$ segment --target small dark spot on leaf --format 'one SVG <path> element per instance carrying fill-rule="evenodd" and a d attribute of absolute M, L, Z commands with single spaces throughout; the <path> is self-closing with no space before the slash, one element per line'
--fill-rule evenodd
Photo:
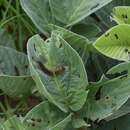
<path fill-rule="evenodd" d="M 99 118 L 98 118 L 93 122 L 96 124 L 100 123 L 99 122 Z"/>
<path fill-rule="evenodd" d="M 28 65 L 24 65 L 25 68 L 28 69 Z"/>
<path fill-rule="evenodd" d="M 35 121 L 37 120 L 33 118 L 30 120 Z"/>
<path fill-rule="evenodd" d="M 100 100 L 101 96 L 101 90 L 102 86 L 100 87 L 99 88 L 95 95 L 95 100 Z"/>
<path fill-rule="evenodd" d="M 32 123 L 32 126 L 35 127 L 35 123 Z"/>
<path fill-rule="evenodd" d="M 32 56 L 33 61 L 34 59 L 34 57 Z"/>
<path fill-rule="evenodd" d="M 74 119 L 78 117 L 78 113 L 77 112 L 73 112 L 72 117 L 72 119 Z"/>
<path fill-rule="evenodd" d="M 36 47 L 34 43 L 34 49 L 36 52 Z"/>
<path fill-rule="evenodd" d="M 123 19 L 127 19 L 128 17 L 126 14 L 122 14 L 121 16 Z"/>
<path fill-rule="evenodd" d="M 89 16 L 91 17 L 97 21 L 98 22 L 100 22 L 100 20 L 98 16 L 94 13 L 93 13 Z"/>
<path fill-rule="evenodd" d="M 50 76 L 54 76 L 54 73 L 50 71 L 39 61 L 36 63 L 38 63 L 40 68 L 42 71 L 43 72 L 48 75 Z"/>
<path fill-rule="evenodd" d="M 39 34 L 42 39 L 45 40 L 48 38 L 42 33 L 40 34 Z"/>
<path fill-rule="evenodd" d="M 96 8 L 101 4 L 98 3 L 89 10 L 92 10 Z"/>
<path fill-rule="evenodd" d="M 40 123 L 41 122 L 43 121 L 40 119 L 35 120 Z"/>
<path fill-rule="evenodd" d="M 17 67 L 15 65 L 14 67 L 14 71 L 15 69 L 16 76 L 20 76 L 20 73 Z"/>
<path fill-rule="evenodd" d="M 128 60 L 130 61 L 130 52 L 128 50 L 128 57 L 129 59 Z"/>
<path fill-rule="evenodd" d="M 103 120 L 100 121 L 96 124 L 100 127 L 101 127 L 105 125 L 107 121 L 103 119 Z"/>
<path fill-rule="evenodd" d="M 116 34 L 114 34 L 115 38 L 118 39 L 119 39 L 118 35 Z"/>
<path fill-rule="evenodd" d="M 128 53 L 128 49 L 123 50 L 127 53 Z"/>
<path fill-rule="evenodd" d="M 43 65 L 45 64 L 43 64 L 39 61 L 37 62 L 39 66 L 42 71 L 43 72 L 48 75 L 51 76 L 53 76 L 61 74 L 65 71 L 65 68 L 64 67 L 60 67 L 54 70 L 49 70 Z"/>
<path fill-rule="evenodd" d="M 107 96 L 104 98 L 107 100 L 110 98 Z"/>
<path fill-rule="evenodd" d="M 15 116 L 20 117 L 20 115 L 18 114 Z"/>

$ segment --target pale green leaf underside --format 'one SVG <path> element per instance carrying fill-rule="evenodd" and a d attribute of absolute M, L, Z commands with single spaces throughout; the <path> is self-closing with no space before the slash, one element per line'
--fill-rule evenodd
<path fill-rule="evenodd" d="M 113 0 L 70 0 L 72 1 L 68 0 L 50 0 L 50 4 L 52 11 L 53 15 L 60 21 L 68 25 L 71 25 L 76 23 L 80 21 L 91 14 L 107 4 Z"/>
<path fill-rule="evenodd" d="M 130 53 L 129 55 L 130 47 L 130 36 L 129 38 L 130 30 L 130 25 L 124 24 L 116 26 L 109 30 L 95 41 L 94 45 L 96 49 L 105 55 L 112 58 L 120 60 L 129 61 L 130 59 Z"/>
<path fill-rule="evenodd" d="M 28 56 L 32 75 L 36 83 L 40 93 L 43 95 L 65 112 L 70 108 L 75 111 L 80 109 L 82 107 L 86 100 L 87 95 L 87 91 L 85 91 L 86 87 L 88 84 L 86 72 L 82 61 L 80 57 L 76 51 L 66 42 L 59 36 L 58 36 L 55 31 L 52 36 L 51 41 L 48 43 L 45 42 L 37 35 L 31 38 L 28 43 Z M 52 72 L 52 71 L 57 69 L 58 68 L 64 68 L 64 69 L 61 73 L 57 75 L 47 74 L 42 68 L 43 65 Z"/>
<path fill-rule="evenodd" d="M 119 24 L 130 24 L 130 6 L 117 6 L 119 7 L 115 7 L 113 11 L 113 19 Z"/>

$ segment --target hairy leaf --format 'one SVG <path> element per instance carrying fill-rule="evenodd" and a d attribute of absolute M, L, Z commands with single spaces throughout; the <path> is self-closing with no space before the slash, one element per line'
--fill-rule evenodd
<path fill-rule="evenodd" d="M 28 43 L 28 57 L 29 59 L 32 76 L 36 83 L 40 93 L 47 98 L 56 105 L 62 110 L 65 112 L 67 112 L 69 108 L 75 111 L 81 109 L 86 100 L 87 95 L 87 91 L 85 91 L 88 84 L 86 72 L 82 61 L 80 57 L 76 51 L 65 41 L 56 33 L 58 32 L 54 32 L 52 35 L 51 41 L 49 42 L 45 42 L 37 35 L 31 38 Z"/>

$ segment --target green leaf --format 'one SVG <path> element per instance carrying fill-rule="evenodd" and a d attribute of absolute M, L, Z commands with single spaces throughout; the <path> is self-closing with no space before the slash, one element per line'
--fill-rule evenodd
<path fill-rule="evenodd" d="M 109 117 L 104 120 L 109 121 L 110 121 L 114 119 L 116 119 L 125 115 L 129 113 L 130 113 L 130 99 L 128 99 L 128 100 L 120 109 L 115 112 Z"/>
<path fill-rule="evenodd" d="M 90 44 L 89 43 L 88 39 L 83 36 L 79 35 L 68 30 L 58 26 L 50 24 L 49 26 L 51 30 L 55 30 L 59 31 L 59 33 L 63 38 L 66 42 L 68 42 L 71 46 L 76 47 L 83 48 L 84 49 L 88 49 Z"/>
<path fill-rule="evenodd" d="M 81 109 L 80 114 L 81 116 L 89 118 L 94 121 L 99 121 L 106 118 L 110 116 L 115 112 L 127 101 L 130 96 L 130 81 L 129 77 L 124 79 L 117 78 L 112 80 L 109 80 L 98 82 L 92 85 L 89 92 L 87 101 L 86 102 L 83 108 Z"/>
<path fill-rule="evenodd" d="M 115 7 L 113 11 L 113 19 L 119 24 L 130 24 L 130 6 L 118 6 L 120 7 Z"/>
<path fill-rule="evenodd" d="M 38 130 L 64 130 L 64 127 L 65 129 L 67 125 L 71 120 L 71 116 L 72 116 L 71 114 L 67 116 L 66 114 L 65 114 L 52 104 L 50 104 L 46 101 L 41 103 L 35 107 L 26 115 L 25 119 L 27 122 L 35 125 L 35 128 L 36 126 Z"/>
<path fill-rule="evenodd" d="M 98 35 L 101 31 L 101 30 L 97 25 L 93 24 L 88 24 L 80 23 L 75 25 L 74 25 L 71 30 L 76 33 L 85 37 L 89 39 L 92 39 L 97 36 L 97 33 Z"/>
<path fill-rule="evenodd" d="M 50 4 L 52 11 L 53 15 L 57 18 L 56 19 L 68 25 L 69 26 L 74 24 L 80 21 L 91 14 L 99 9 L 104 6 L 111 2 L 113 0 L 91 0 L 93 1 L 87 0 L 70 0 L 72 1 L 68 0 L 50 0 Z"/>
<path fill-rule="evenodd" d="M 49 4 L 49 0 L 20 0 L 21 4 L 22 7 L 27 14 L 31 19 L 38 29 L 47 36 L 51 35 L 50 34 L 50 30 L 48 28 L 48 24 L 51 23 L 55 23 L 55 21 L 58 25 L 58 23 L 52 16 Z"/>
<path fill-rule="evenodd" d="M 36 83 L 40 93 L 65 112 L 67 112 L 69 108 L 75 111 L 81 109 L 84 104 L 85 103 L 88 91 L 86 91 L 86 87 L 88 86 L 87 75 L 82 61 L 80 57 L 76 51 L 64 40 L 56 33 L 58 32 L 54 32 L 50 41 L 51 42 L 45 42 L 37 35 L 31 38 L 28 43 L 28 56 L 30 64 L 31 72 L 32 76 Z"/>
<path fill-rule="evenodd" d="M 31 89 L 34 84 L 34 83 L 29 73 L 29 67 L 28 69 L 29 64 L 28 61 L 27 56 L 22 53 L 16 51 L 10 48 L 4 47 L 1 46 L 0 49 L 0 89 L 1 89 L 7 94 L 10 96 L 15 97 L 19 97 L 23 96 L 28 95 Z"/>
<path fill-rule="evenodd" d="M 130 33 L 130 25 L 123 25 L 125 24 L 116 26 L 109 30 L 95 41 L 94 46 L 96 49 L 105 55 L 112 58 L 120 60 L 129 61 L 130 59 L 129 51 L 130 51 L 129 43 L 130 39 L 128 36 Z"/>
<path fill-rule="evenodd" d="M 108 69 L 107 76 L 108 77 L 115 78 L 120 76 L 120 77 L 124 78 L 130 75 L 130 63 L 129 62 L 126 62 L 119 64 L 113 67 L 109 70 Z M 109 117 L 104 120 L 108 120 L 107 121 L 115 119 L 126 114 L 130 112 L 130 108 L 129 110 L 130 106 L 130 100 L 128 100 L 120 109 L 116 111 Z"/>

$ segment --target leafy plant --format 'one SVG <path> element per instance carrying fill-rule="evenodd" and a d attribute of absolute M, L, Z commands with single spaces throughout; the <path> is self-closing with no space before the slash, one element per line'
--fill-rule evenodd
<path fill-rule="evenodd" d="M 102 130 L 107 129 L 111 130 L 115 129 L 124 130 L 129 130 L 130 124 L 129 126 L 130 90 L 130 67 L 130 49 L 129 44 L 130 40 L 129 33 L 130 33 L 129 6 L 120 6 L 116 7 L 115 1 L 109 0 L 54 0 L 20 0 L 21 6 L 30 18 L 39 31 L 35 31 L 37 33 L 30 38 L 27 43 L 27 55 L 24 53 L 23 44 L 20 45 L 22 53 L 15 50 L 16 47 L 10 34 L 3 33 L 6 28 L 1 29 L 0 37 L 3 37 L 0 41 L 0 90 L 8 97 L 4 97 L 5 103 L 1 102 L 0 107 L 1 117 L 0 130 L 73 130 L 77 129 L 82 130 Z M 97 18 L 102 15 L 103 7 L 109 12 L 114 7 L 112 15 L 113 22 L 111 25 L 118 23 L 119 24 L 111 28 L 105 26 L 104 21 L 110 23 L 109 19 Z M 14 98 L 22 101 L 17 107 L 8 100 Z M 25 105 L 26 100 L 32 100 L 27 104 Z M 26 23 L 28 23 L 24 18 L 20 19 Z M 122 1 L 118 0 L 118 4 L 120 5 Z M 6 1 L 9 6 L 10 1 Z M 99 21 L 99 26 L 95 24 Z M 114 62 L 115 65 L 109 65 Z M 129 4 L 127 0 L 125 4 Z M 16 10 L 12 10 L 17 14 Z M 5 4 L 3 1 L 2 6 Z M 36 30 L 35 27 L 32 29 Z"/>

